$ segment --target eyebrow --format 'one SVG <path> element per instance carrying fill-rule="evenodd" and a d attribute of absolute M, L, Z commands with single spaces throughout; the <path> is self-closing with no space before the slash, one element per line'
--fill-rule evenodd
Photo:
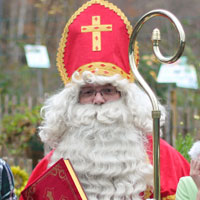
<path fill-rule="evenodd" d="M 95 89 L 95 86 L 84 86 L 80 88 L 80 90 L 85 89 Z M 111 87 L 116 88 L 116 87 L 110 84 L 106 84 L 108 85 L 98 85 L 97 88 L 98 86 L 103 87 Z"/>
<path fill-rule="evenodd" d="M 80 92 L 81 90 L 94 89 L 93 87 L 82 87 L 84 88 L 80 88 Z"/>

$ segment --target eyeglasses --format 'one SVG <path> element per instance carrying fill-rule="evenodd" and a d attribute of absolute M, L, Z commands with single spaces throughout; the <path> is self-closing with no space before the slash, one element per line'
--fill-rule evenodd
<path fill-rule="evenodd" d="M 99 93 L 106 99 L 107 99 L 116 95 L 116 94 L 120 94 L 120 93 L 115 87 L 109 86 L 98 90 L 99 89 L 91 88 L 82 88 L 79 95 L 79 98 L 93 98 L 95 97 L 97 93 Z"/>

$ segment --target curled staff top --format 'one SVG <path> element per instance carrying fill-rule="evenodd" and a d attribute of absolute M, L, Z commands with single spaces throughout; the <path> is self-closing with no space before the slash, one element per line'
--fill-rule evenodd
<path fill-rule="evenodd" d="M 145 22 L 154 17 L 159 16 L 169 19 L 179 33 L 179 47 L 175 54 L 173 56 L 169 57 L 164 57 L 160 51 L 159 48 L 159 42 L 157 42 L 161 39 L 158 37 L 153 37 L 153 50 L 155 55 L 160 62 L 167 63 L 173 63 L 178 60 L 178 59 L 182 54 L 184 50 L 185 44 L 185 34 L 181 24 L 177 18 L 171 13 L 168 11 L 161 9 L 157 9 L 149 12 L 142 16 L 138 21 L 133 29 L 129 44 L 129 58 L 130 66 L 132 71 L 139 83 L 141 85 L 148 95 L 151 101 L 153 108 L 154 112 L 155 111 L 159 110 L 157 100 L 152 90 L 151 89 L 139 73 L 134 60 L 134 50 L 133 48 L 136 41 L 136 38 L 138 33 L 144 24 Z"/>

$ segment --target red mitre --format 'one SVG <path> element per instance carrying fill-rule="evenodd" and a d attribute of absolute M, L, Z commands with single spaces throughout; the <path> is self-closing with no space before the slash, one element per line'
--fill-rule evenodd
<path fill-rule="evenodd" d="M 124 78 L 128 79 L 131 83 L 134 80 L 133 75 L 130 69 L 128 54 L 129 41 L 132 31 L 132 26 L 122 11 L 111 3 L 103 0 L 91 0 L 78 9 L 69 20 L 64 29 L 60 43 L 57 56 L 57 65 L 63 81 L 65 85 L 71 81 L 72 74 L 76 71 L 81 74 L 84 71 L 90 71 L 96 75 L 111 76 L 115 74 L 120 74 Z M 136 47 L 135 53 L 136 63 L 138 63 L 138 48 Z"/>

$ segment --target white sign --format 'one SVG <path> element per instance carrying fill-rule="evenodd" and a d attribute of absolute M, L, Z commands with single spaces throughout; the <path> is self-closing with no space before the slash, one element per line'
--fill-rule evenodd
<path fill-rule="evenodd" d="M 48 68 L 50 67 L 50 63 L 48 53 L 46 46 L 40 45 L 29 45 L 29 44 L 24 46 L 26 59 L 27 61 L 28 66 L 32 68 Z"/>
<path fill-rule="evenodd" d="M 176 65 L 176 63 L 174 64 L 162 64 L 159 71 L 157 79 L 157 82 L 162 83 L 176 83 L 177 87 L 188 88 L 194 89 L 198 89 L 198 84 L 196 71 L 195 67 L 191 65 L 183 64 L 182 65 L 178 63 Z"/>

